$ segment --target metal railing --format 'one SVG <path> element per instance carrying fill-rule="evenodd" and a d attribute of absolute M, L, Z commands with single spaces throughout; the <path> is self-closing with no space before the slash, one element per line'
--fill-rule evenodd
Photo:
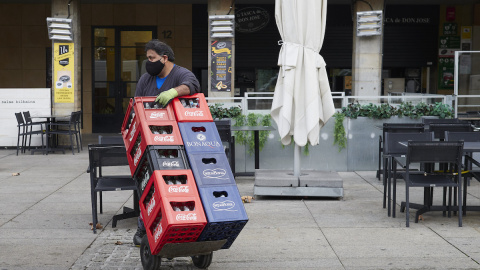
<path fill-rule="evenodd" d="M 346 96 L 344 92 L 332 92 L 332 98 L 333 98 L 336 110 L 341 110 L 342 107 L 346 107 L 348 104 L 357 102 L 361 104 L 382 104 L 387 103 L 397 107 L 400 103 L 409 101 L 413 103 L 422 102 L 429 104 L 433 104 L 439 102 L 453 106 L 453 96 L 438 95 L 430 94 L 423 94 L 411 95 L 411 93 L 406 93 L 406 95 L 396 96 Z M 271 105 L 273 98 L 273 92 L 246 92 L 244 97 L 207 97 L 206 99 L 209 104 L 216 103 L 220 103 L 223 108 L 229 108 L 233 106 L 240 106 L 243 114 L 254 113 L 266 114 L 270 113 Z"/>

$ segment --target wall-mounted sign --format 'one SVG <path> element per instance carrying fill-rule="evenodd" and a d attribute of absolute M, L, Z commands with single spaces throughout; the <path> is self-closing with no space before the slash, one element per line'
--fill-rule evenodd
<path fill-rule="evenodd" d="M 1 111 L 0 116 L 0 125 L 2 128 L 0 131 L 0 146 L 17 146 L 17 135 L 18 131 L 17 126 L 17 122 L 14 113 L 29 111 L 32 116 L 45 115 L 51 114 L 51 88 L 0 88 L 0 107 Z M 37 146 L 42 145 L 41 136 L 32 136 L 31 141 L 31 146 Z M 33 126 L 33 130 L 39 129 L 41 126 Z M 40 119 L 34 119 L 37 121 Z"/>
<path fill-rule="evenodd" d="M 455 36 L 458 35 L 458 28 L 457 23 L 444 23 L 443 32 L 443 34 L 444 36 L 451 35 Z"/>
<path fill-rule="evenodd" d="M 455 7 L 447 7 L 446 10 L 446 20 L 449 21 L 454 21 L 455 19 Z"/>
<path fill-rule="evenodd" d="M 270 16 L 268 12 L 264 9 L 259 7 L 248 7 L 239 10 L 235 12 L 235 23 L 236 31 L 240 32 L 249 33 L 258 31 L 263 28 L 268 24 L 270 20 Z"/>
<path fill-rule="evenodd" d="M 232 52 L 232 41 L 217 41 L 212 41 L 211 48 L 211 91 L 225 91 L 230 92 L 231 90 L 232 66 L 231 62 Z"/>
<path fill-rule="evenodd" d="M 54 103 L 74 103 L 74 43 L 54 43 L 54 69 L 53 76 L 54 98 Z"/>
<path fill-rule="evenodd" d="M 439 57 L 438 67 L 439 69 L 438 83 L 439 89 L 453 89 L 454 85 L 454 65 L 455 59 L 451 57 Z"/>
<path fill-rule="evenodd" d="M 461 41 L 459 36 L 440 36 L 439 44 L 439 48 L 442 49 L 459 49 L 460 47 L 460 41 Z"/>
<path fill-rule="evenodd" d="M 386 17 L 384 21 L 386 25 L 387 24 L 429 24 L 433 23 L 433 20 L 431 18 L 427 17 Z"/>

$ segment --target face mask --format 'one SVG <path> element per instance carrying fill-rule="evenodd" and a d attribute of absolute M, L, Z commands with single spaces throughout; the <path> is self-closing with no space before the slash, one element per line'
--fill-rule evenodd
<path fill-rule="evenodd" d="M 152 76 L 156 76 L 160 74 L 160 73 L 163 69 L 165 65 L 159 60 L 154 62 L 148 61 L 146 63 L 146 71 Z"/>

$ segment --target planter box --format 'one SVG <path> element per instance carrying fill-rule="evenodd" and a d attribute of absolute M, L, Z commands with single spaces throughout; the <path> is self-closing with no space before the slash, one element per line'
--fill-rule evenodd
<path fill-rule="evenodd" d="M 408 117 L 394 117 L 382 120 L 376 120 L 365 117 L 360 117 L 356 119 L 345 118 L 344 125 L 347 137 L 347 148 L 343 149 L 339 152 L 337 145 L 333 145 L 334 136 L 333 135 L 335 119 L 331 118 L 324 127 L 320 130 L 320 140 L 319 145 L 313 147 L 309 146 L 309 156 L 301 155 L 301 170 L 347 171 L 376 171 L 378 164 L 378 147 L 379 135 L 382 135 L 382 130 L 376 126 L 381 126 L 385 123 L 422 123 L 422 119 L 412 119 Z M 293 145 L 282 147 L 278 133 L 275 129 L 270 135 L 264 148 L 260 153 L 260 169 L 285 170 L 293 170 Z M 254 172 L 254 155 L 246 153 L 246 146 L 235 144 L 236 172 Z M 272 126 L 276 127 L 276 123 L 272 120 Z"/>

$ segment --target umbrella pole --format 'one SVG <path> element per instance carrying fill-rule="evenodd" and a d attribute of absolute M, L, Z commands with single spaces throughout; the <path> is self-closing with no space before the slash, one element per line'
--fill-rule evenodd
<path fill-rule="evenodd" d="M 295 177 L 299 177 L 300 175 L 300 153 L 301 147 L 295 143 L 294 152 L 294 169 L 293 173 Z"/>

